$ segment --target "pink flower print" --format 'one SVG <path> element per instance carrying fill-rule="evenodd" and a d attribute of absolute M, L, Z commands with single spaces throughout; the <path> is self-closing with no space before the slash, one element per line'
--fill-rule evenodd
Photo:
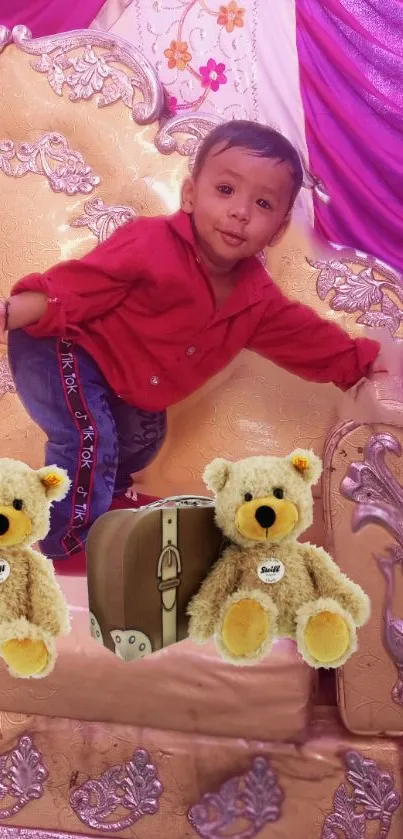
<path fill-rule="evenodd" d="M 210 88 L 213 92 L 217 92 L 220 86 L 227 83 L 227 79 L 225 72 L 226 67 L 224 63 L 217 63 L 214 59 L 210 58 L 208 61 L 206 66 L 199 68 L 202 86 L 206 88 Z"/>

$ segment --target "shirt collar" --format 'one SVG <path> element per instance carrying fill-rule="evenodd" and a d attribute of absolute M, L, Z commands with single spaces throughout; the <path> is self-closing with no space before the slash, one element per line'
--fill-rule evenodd
<path fill-rule="evenodd" d="M 267 294 L 266 287 L 272 283 L 272 279 L 257 257 L 251 257 L 242 261 L 241 274 L 238 284 L 238 289 L 233 302 L 235 305 L 235 311 L 248 307 L 262 300 Z M 173 231 L 184 241 L 190 245 L 197 256 L 196 249 L 197 245 L 193 227 L 191 215 L 181 210 L 167 218 L 168 223 Z M 224 312 L 227 307 L 223 307 Z"/>
<path fill-rule="evenodd" d="M 168 224 L 179 237 L 184 240 L 195 249 L 196 243 L 191 216 L 180 209 L 178 212 L 167 217 Z"/>

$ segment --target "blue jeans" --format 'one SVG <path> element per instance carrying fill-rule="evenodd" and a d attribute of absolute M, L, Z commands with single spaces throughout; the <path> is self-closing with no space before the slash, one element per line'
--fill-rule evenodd
<path fill-rule="evenodd" d="M 121 492 L 131 486 L 131 474 L 142 470 L 155 456 L 163 442 L 166 431 L 166 412 L 152 413 L 138 409 L 124 402 L 112 391 L 95 362 L 85 351 L 64 339 L 51 338 L 39 339 L 30 337 L 21 329 L 9 333 L 9 360 L 18 395 L 31 418 L 44 432 L 48 438 L 45 465 L 53 464 L 66 469 L 73 483 L 67 498 L 52 507 L 50 532 L 41 545 L 44 553 L 51 558 L 63 558 L 82 549 L 92 523 L 109 509 L 114 493 Z"/>

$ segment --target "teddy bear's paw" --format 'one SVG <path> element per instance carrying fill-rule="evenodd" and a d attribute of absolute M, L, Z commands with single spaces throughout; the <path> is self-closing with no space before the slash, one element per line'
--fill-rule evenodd
<path fill-rule="evenodd" d="M 27 638 L 23 639 L 12 639 L 3 643 L 1 649 L 1 655 L 12 673 L 22 678 L 37 677 L 44 671 L 48 669 L 50 654 L 48 648 L 42 640 L 34 640 Z"/>
<path fill-rule="evenodd" d="M 317 610 L 311 616 L 307 616 L 302 631 L 300 626 L 297 636 L 299 650 L 307 662 L 315 667 L 336 668 L 344 664 L 356 648 L 356 629 L 351 616 L 335 604 L 335 608 L 330 607 Z"/>
<path fill-rule="evenodd" d="M 225 657 L 237 663 L 252 663 L 260 659 L 266 653 L 272 642 L 275 626 L 276 612 L 270 599 L 261 595 L 257 597 L 250 595 L 238 596 L 232 598 L 224 610 L 218 646 Z"/>
<path fill-rule="evenodd" d="M 221 634 L 222 640 L 229 653 L 236 657 L 252 656 L 260 650 L 270 632 L 270 623 L 269 616 L 263 606 L 253 599 L 245 598 L 234 603 L 230 606 L 224 617 Z"/>
<path fill-rule="evenodd" d="M 345 621 L 341 615 L 325 610 L 309 619 L 305 632 L 305 641 L 307 649 L 312 657 L 321 663 L 328 664 L 344 656 L 349 646 L 350 640 L 349 631 Z"/>

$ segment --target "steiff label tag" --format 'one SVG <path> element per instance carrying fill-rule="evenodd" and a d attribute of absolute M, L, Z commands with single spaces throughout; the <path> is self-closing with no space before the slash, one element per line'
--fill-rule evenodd
<path fill-rule="evenodd" d="M 259 564 L 257 571 L 259 579 L 266 584 L 273 584 L 279 582 L 283 577 L 285 573 L 285 568 L 281 560 L 274 558 L 270 558 Z"/>
<path fill-rule="evenodd" d="M 10 567 L 7 561 L 3 560 L 0 560 L 0 584 L 6 581 L 10 574 Z"/>

